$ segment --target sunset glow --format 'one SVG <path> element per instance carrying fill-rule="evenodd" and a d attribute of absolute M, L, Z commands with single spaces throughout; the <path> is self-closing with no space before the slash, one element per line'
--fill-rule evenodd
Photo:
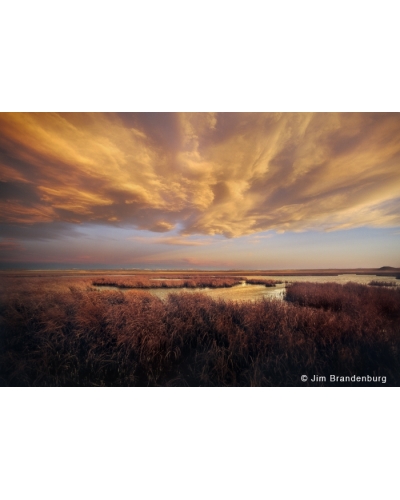
<path fill-rule="evenodd" d="M 122 113 L 0 113 L 0 263 L 3 268 L 99 267 L 261 269 L 400 266 L 400 115 L 396 113 Z"/>

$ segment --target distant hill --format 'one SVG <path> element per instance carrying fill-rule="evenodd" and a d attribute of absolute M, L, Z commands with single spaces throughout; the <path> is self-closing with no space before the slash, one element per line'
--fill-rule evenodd
<path fill-rule="evenodd" d="M 381 270 L 388 270 L 395 269 L 394 267 L 390 266 L 384 266 L 378 269 Z"/>

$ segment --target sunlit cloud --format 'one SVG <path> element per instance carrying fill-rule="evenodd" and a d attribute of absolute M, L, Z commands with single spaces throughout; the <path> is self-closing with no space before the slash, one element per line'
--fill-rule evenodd
<path fill-rule="evenodd" d="M 167 222 L 162 221 L 158 221 L 160 222 L 157 222 L 150 227 L 149 230 L 153 232 L 167 232 L 173 229 L 174 227 L 174 225 Z"/>
<path fill-rule="evenodd" d="M 103 114 L 59 114 L 55 113 L 11 114 L 0 113 L 0 200 L 1 222 L 7 224 L 69 223 L 73 224 L 94 223 L 124 226 L 161 233 L 180 227 L 181 235 L 220 235 L 236 237 L 272 230 L 276 232 L 315 230 L 331 231 L 361 227 L 400 227 L 400 113 L 355 113 L 285 113 Z M 184 239 L 169 239 L 177 245 L 199 245 Z"/>

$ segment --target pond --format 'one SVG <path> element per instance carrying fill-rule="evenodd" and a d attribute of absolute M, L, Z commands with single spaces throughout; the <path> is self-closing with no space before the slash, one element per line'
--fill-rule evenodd
<path fill-rule="evenodd" d="M 266 287 L 263 285 L 256 285 L 246 284 L 243 280 L 240 284 L 230 288 L 181 288 L 171 289 L 163 288 L 145 289 L 150 293 L 155 296 L 165 300 L 169 293 L 196 293 L 201 292 L 213 298 L 218 299 L 241 301 L 254 301 L 263 298 L 283 300 L 285 290 L 285 283 L 277 285 L 274 287 Z M 243 276 L 249 279 L 264 279 L 291 282 L 302 282 L 306 281 L 322 283 L 325 282 L 335 282 L 344 284 L 350 281 L 356 283 L 367 284 L 373 280 L 391 282 L 397 281 L 393 277 L 386 277 L 371 275 L 344 274 L 336 276 Z M 115 290 L 120 288 L 105 286 L 103 287 L 93 287 L 100 291 L 105 289 Z M 134 289 L 120 289 L 121 291 L 126 292 Z M 398 285 L 400 285 L 400 280 L 397 280 Z"/>

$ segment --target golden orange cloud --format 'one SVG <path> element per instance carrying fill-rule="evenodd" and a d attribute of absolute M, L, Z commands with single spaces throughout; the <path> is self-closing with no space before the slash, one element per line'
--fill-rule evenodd
<path fill-rule="evenodd" d="M 392 227 L 400 225 L 400 113 L 256 113 L 114 114 L 0 113 L 0 201 L 2 222 L 31 224 L 48 221 L 83 223 L 131 224 L 138 228 L 158 232 L 168 232 L 178 224 L 183 234 L 221 234 L 232 237 L 270 230 L 282 231 L 331 230 L 363 226 Z"/>

